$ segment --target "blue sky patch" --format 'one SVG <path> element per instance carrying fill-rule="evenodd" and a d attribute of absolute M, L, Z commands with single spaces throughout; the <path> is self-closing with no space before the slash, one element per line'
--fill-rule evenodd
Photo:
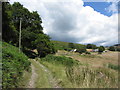
<path fill-rule="evenodd" d="M 106 8 L 107 8 L 113 3 L 103 2 L 84 2 L 84 6 L 88 6 L 92 7 L 95 11 L 100 12 L 102 14 L 103 14 L 107 16 L 111 16 L 112 14 L 112 12 L 107 11 Z"/>

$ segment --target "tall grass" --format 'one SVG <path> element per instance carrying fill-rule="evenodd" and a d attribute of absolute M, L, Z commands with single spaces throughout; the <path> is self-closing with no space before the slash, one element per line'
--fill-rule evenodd
<path fill-rule="evenodd" d="M 83 67 L 78 66 L 80 67 L 73 66 L 75 67 L 67 68 L 66 71 L 67 77 L 69 78 L 70 82 L 74 84 L 74 86 L 81 88 L 117 88 L 118 86 L 118 73 L 106 68 L 99 68 Z"/>
<path fill-rule="evenodd" d="M 117 88 L 118 86 L 118 72 L 115 71 L 108 68 L 94 68 L 89 66 L 89 67 L 83 64 L 79 63 L 72 59 L 64 56 L 58 56 L 48 55 L 48 56 L 40 60 L 39 61 L 51 70 L 54 76 L 57 80 L 59 85 L 60 85 L 65 88 Z"/>
<path fill-rule="evenodd" d="M 50 55 L 46 56 L 46 57 L 41 59 L 40 61 L 39 59 L 40 63 L 44 64 L 47 68 L 49 68 L 50 71 L 52 71 L 53 76 L 56 80 L 57 78 L 57 84 L 61 87 L 66 87 L 64 88 L 72 87 L 72 84 L 68 79 L 66 75 L 66 73 L 65 68 L 68 67 L 70 68 L 71 67 L 74 65 L 78 65 L 78 61 L 76 61 L 71 58 L 63 56 L 58 56 Z"/>

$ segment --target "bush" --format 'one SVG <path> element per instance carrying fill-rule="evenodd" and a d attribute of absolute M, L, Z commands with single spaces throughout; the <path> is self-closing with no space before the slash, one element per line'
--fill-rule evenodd
<path fill-rule="evenodd" d="M 109 49 L 111 51 L 115 51 L 115 47 L 114 46 L 110 46 Z"/>
<path fill-rule="evenodd" d="M 63 56 L 58 56 L 48 55 L 44 58 L 42 58 L 42 61 L 47 61 L 51 63 L 60 64 L 67 66 L 73 66 L 74 64 L 78 64 L 78 61 L 76 61 L 71 58 Z"/>
<path fill-rule="evenodd" d="M 98 52 L 99 54 L 103 54 L 101 53 L 105 50 L 104 46 L 101 46 L 97 49 L 99 49 Z"/>
<path fill-rule="evenodd" d="M 91 54 L 91 53 L 86 51 L 85 54 Z"/>
<path fill-rule="evenodd" d="M 50 39 L 49 41 L 50 37 L 44 34 L 39 34 L 37 38 L 34 43 L 36 45 L 38 53 L 40 57 L 44 57 L 48 54 L 52 54 L 56 52 L 56 48 L 55 50 L 54 45 L 55 44 L 51 43 Z"/>
<path fill-rule="evenodd" d="M 86 46 L 82 45 L 80 46 L 76 45 L 77 52 L 79 52 L 81 54 L 86 52 Z"/>
<path fill-rule="evenodd" d="M 14 88 L 18 86 L 18 83 L 20 79 L 23 74 L 23 71 L 26 70 L 28 71 L 29 70 L 30 62 L 29 63 L 28 58 L 29 57 L 25 56 L 21 51 L 20 54 L 18 48 L 15 47 L 11 45 L 4 42 L 2 44 L 2 51 L 3 55 L 2 53 L 3 68 L 3 72 L 2 85 L 3 88 Z"/>

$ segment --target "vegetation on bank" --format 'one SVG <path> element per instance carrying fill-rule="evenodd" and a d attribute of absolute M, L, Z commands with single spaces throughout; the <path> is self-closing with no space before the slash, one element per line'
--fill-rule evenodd
<path fill-rule="evenodd" d="M 3 74 L 2 77 L 3 75 L 2 80 L 2 87 L 5 88 L 15 88 L 19 86 L 19 82 L 21 79 L 24 71 L 26 70 L 28 73 L 30 70 L 30 64 L 32 64 L 28 61 L 28 57 L 24 54 L 25 53 L 19 52 L 18 48 L 15 47 L 11 45 L 4 42 L 2 42 L 2 62 L 3 64 L 2 69 L 3 67 L 2 71 L 3 69 L 2 74 Z"/>

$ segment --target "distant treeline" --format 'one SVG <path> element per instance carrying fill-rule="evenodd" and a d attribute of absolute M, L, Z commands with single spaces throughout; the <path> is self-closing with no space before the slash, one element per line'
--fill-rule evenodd
<path fill-rule="evenodd" d="M 83 53 L 90 54 L 85 50 L 88 49 L 98 49 L 99 52 L 103 52 L 105 49 L 105 47 L 103 46 L 99 46 L 99 47 L 93 44 L 88 44 L 86 45 L 73 43 L 58 41 L 52 41 L 52 42 L 54 45 L 56 50 L 62 50 L 71 51 L 73 49 L 77 49 L 77 52 L 81 53 L 79 54 Z"/>

